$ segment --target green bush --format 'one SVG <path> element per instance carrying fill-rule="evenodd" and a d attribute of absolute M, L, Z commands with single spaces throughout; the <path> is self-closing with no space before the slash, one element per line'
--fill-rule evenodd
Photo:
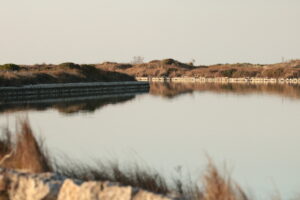
<path fill-rule="evenodd" d="M 9 64 L 0 65 L 0 70 L 9 71 L 17 71 L 21 69 L 22 68 L 18 65 L 9 63 Z"/>
<path fill-rule="evenodd" d="M 80 69 L 80 65 L 70 62 L 65 62 L 67 63 L 63 63 L 59 64 L 59 68 L 60 67 L 68 69 Z"/>

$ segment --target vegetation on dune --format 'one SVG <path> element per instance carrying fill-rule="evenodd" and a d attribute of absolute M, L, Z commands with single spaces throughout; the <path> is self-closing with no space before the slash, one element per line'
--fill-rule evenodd
<path fill-rule="evenodd" d="M 183 63 L 182 63 L 173 59 L 166 59 L 159 61 L 160 60 L 155 60 L 148 62 L 150 63 L 133 64 L 124 68 L 120 68 L 119 66 L 125 64 L 113 63 L 104 63 L 96 65 L 96 67 L 102 69 L 111 71 L 115 71 L 125 73 L 136 77 L 141 76 L 181 76 L 185 73 L 184 71 L 193 69 L 196 67 Z"/>
<path fill-rule="evenodd" d="M 220 71 L 220 74 L 224 77 L 232 77 L 233 75 L 237 70 L 238 69 L 225 69 L 227 70 Z"/>
<path fill-rule="evenodd" d="M 162 60 L 153 60 L 148 63 L 136 64 L 130 67 L 126 68 L 122 68 L 116 67 L 121 64 L 115 63 L 103 63 L 95 66 L 99 68 L 111 71 L 116 71 L 128 74 L 136 77 L 141 76 L 152 76 L 181 77 L 185 76 L 190 77 L 228 77 L 232 78 L 247 77 L 257 77 L 280 78 L 296 78 L 300 77 L 300 60 L 292 60 L 288 62 L 268 65 L 253 64 L 247 63 L 225 64 L 220 64 L 205 66 L 196 66 L 192 63 L 184 63 L 177 61 L 173 59 L 166 59 Z"/>
<path fill-rule="evenodd" d="M 72 63 L 63 63 L 59 65 L 28 66 L 24 66 L 17 71 L 10 71 L 0 72 L 0 86 L 16 86 L 32 84 L 62 83 L 87 82 L 100 82 L 123 81 L 135 81 L 135 78 L 129 75 L 119 72 L 115 72 L 96 68 L 94 65 L 80 65 Z"/>
<path fill-rule="evenodd" d="M 70 62 L 62 63 L 58 65 L 45 64 L 41 64 L 30 66 L 20 66 L 13 64 L 0 65 L 0 86 L 22 85 L 27 84 L 50 83 L 88 82 L 95 81 L 131 81 L 135 80 L 134 77 L 163 77 L 185 77 L 230 77 L 234 78 L 245 77 L 257 77 L 280 78 L 300 78 L 300 60 L 292 60 L 288 62 L 266 65 L 253 64 L 247 63 L 225 64 L 219 64 L 207 66 L 200 65 L 195 67 L 193 62 L 187 63 L 183 63 L 170 58 L 168 59 L 158 60 L 154 60 L 147 63 L 141 62 L 124 63 L 106 62 L 101 64 L 89 65 L 81 65 Z"/>
<path fill-rule="evenodd" d="M 73 62 L 67 62 L 65 63 L 58 64 L 60 65 L 58 66 L 64 69 L 80 69 L 80 65 L 72 63 Z"/>
<path fill-rule="evenodd" d="M 186 185 L 179 179 L 174 179 L 174 184 L 170 186 L 162 176 L 157 172 L 155 170 L 143 169 L 136 165 L 126 170 L 122 169 L 117 163 L 110 163 L 106 165 L 100 162 L 99 167 L 94 167 L 70 161 L 64 166 L 59 165 L 45 153 L 45 148 L 36 140 L 28 122 L 29 121 L 22 121 L 20 127 L 19 131 L 14 138 L 11 133 L 7 129 L 4 137 L 1 138 L 0 143 L 0 166 L 3 167 L 36 173 L 45 172 L 54 172 L 73 178 L 85 180 L 106 180 L 137 187 L 153 192 L 163 194 L 173 194 L 193 200 L 247 200 L 248 198 L 241 188 L 236 185 L 230 178 L 229 176 L 222 176 L 213 163 L 210 162 L 204 175 L 202 181 L 202 187 L 200 187 L 196 184 Z"/>
<path fill-rule="evenodd" d="M 165 59 L 161 61 L 159 61 L 161 64 L 166 65 L 170 65 L 177 66 L 183 68 L 189 69 L 193 69 L 194 67 L 192 63 L 188 63 L 186 64 L 170 58 L 169 59 Z"/>
<path fill-rule="evenodd" d="M 10 63 L 11 64 L 8 64 L 0 65 L 0 71 L 17 71 L 21 69 L 22 68 L 18 65 Z"/>

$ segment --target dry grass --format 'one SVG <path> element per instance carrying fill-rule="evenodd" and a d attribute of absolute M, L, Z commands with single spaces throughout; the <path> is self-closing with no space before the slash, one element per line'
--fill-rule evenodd
<path fill-rule="evenodd" d="M 105 82 L 116 81 L 135 81 L 134 77 L 118 72 L 106 71 L 96 68 L 92 65 L 81 65 L 66 63 L 61 64 L 63 65 L 49 65 L 27 66 L 22 66 L 20 70 L 16 71 L 0 71 L 0 86 L 17 86 L 31 84 L 61 83 L 86 82 L 94 82 L 101 81 Z"/>
<path fill-rule="evenodd" d="M 81 164 L 76 163 L 71 160 L 65 159 L 65 165 L 58 165 L 55 161 L 51 162 L 47 153 L 41 142 L 38 142 L 31 129 L 28 121 L 21 121 L 17 134 L 12 134 L 9 130 L 5 130 L 0 141 L 0 166 L 6 168 L 14 169 L 23 171 L 36 173 L 47 172 L 54 172 L 73 178 L 85 180 L 106 180 L 142 188 L 153 192 L 165 194 L 169 192 L 169 190 L 165 181 L 156 171 L 147 169 L 143 170 L 136 165 L 127 170 L 122 170 L 116 162 L 109 163 L 107 166 L 98 161 L 98 167 L 93 167 L 80 163 Z"/>
<path fill-rule="evenodd" d="M 229 173 L 225 173 L 227 174 L 227 176 L 222 176 L 219 172 L 215 166 L 211 160 L 208 165 L 206 173 L 203 178 L 204 188 L 202 192 L 202 198 L 199 199 L 208 200 L 215 200 L 219 199 L 224 200 L 248 200 L 248 198 L 244 191 L 236 184 L 233 183 L 233 182 L 228 175 Z"/>
<path fill-rule="evenodd" d="M 51 163 L 47 154 L 43 149 L 42 142 L 38 142 L 33 134 L 33 133 L 28 122 L 29 121 L 25 121 L 20 124 L 19 132 L 16 135 L 16 139 L 14 140 L 12 139 L 13 137 L 11 133 L 8 129 L 5 130 L 4 137 L 0 142 L 1 148 L 0 156 L 1 160 L 0 162 L 0 166 L 6 168 L 11 168 L 30 172 L 37 173 L 46 172 L 52 170 Z"/>
<path fill-rule="evenodd" d="M 300 60 L 293 60 L 288 62 L 269 65 L 252 64 L 248 63 L 224 64 L 219 64 L 207 66 L 195 66 L 177 61 L 172 59 L 167 59 L 163 60 L 157 60 L 146 63 L 133 65 L 122 68 L 118 67 L 122 64 L 116 63 L 104 63 L 96 65 L 96 67 L 104 70 L 120 72 L 128 74 L 136 77 L 140 76 L 144 76 L 146 77 L 150 76 L 155 77 L 155 76 L 178 77 L 186 76 L 193 77 L 232 77 L 236 78 L 241 77 L 252 77 L 287 78 L 291 78 L 300 77 Z"/>
<path fill-rule="evenodd" d="M 167 185 L 165 180 L 159 173 L 154 170 L 141 168 L 137 165 L 130 166 L 126 169 L 121 168 L 118 162 L 108 162 L 105 164 L 100 161 L 97 162 L 97 166 L 91 167 L 91 166 L 80 163 L 73 162 L 69 160 L 65 166 L 60 165 L 55 167 L 57 173 L 70 177 L 82 180 L 96 180 L 116 182 L 123 183 L 121 184 L 142 188 L 149 191 L 162 194 L 166 194 L 170 192 L 170 189 Z"/>
<path fill-rule="evenodd" d="M 132 166 L 128 169 L 123 169 L 115 162 L 109 162 L 106 165 L 99 161 L 97 167 L 93 167 L 81 164 L 70 162 L 65 167 L 59 166 L 57 172 L 66 176 L 83 180 L 107 180 L 145 189 L 146 190 L 160 194 L 173 195 L 187 199 L 194 200 L 248 200 L 246 193 L 236 184 L 230 178 L 229 174 L 221 175 L 214 163 L 210 160 L 205 173 L 202 179 L 202 187 L 200 187 L 195 183 L 188 184 L 181 180 L 176 178 L 173 179 L 173 183 L 168 184 L 163 176 L 153 169 L 141 168 L 137 165 Z"/>
<path fill-rule="evenodd" d="M 172 195 L 186 199 L 195 200 L 249 200 L 244 191 L 230 179 L 229 173 L 225 173 L 225 176 L 220 173 L 215 166 L 212 161 L 210 161 L 202 180 L 202 187 L 200 187 L 195 184 L 186 184 L 177 178 L 172 186 L 168 185 L 163 177 L 159 173 L 154 170 L 142 169 L 137 165 L 132 166 L 128 169 L 124 170 L 117 163 L 113 162 L 105 165 L 100 162 L 97 167 L 93 167 L 82 164 L 77 164 L 69 160 L 64 166 L 59 165 L 54 162 L 50 162 L 48 156 L 45 152 L 44 148 L 36 139 L 33 134 L 28 121 L 23 121 L 15 138 L 13 134 L 6 130 L 0 142 L 0 157 L 1 161 L 0 166 L 3 167 L 39 173 L 40 172 L 55 172 L 73 178 L 85 180 L 106 180 L 119 182 L 125 185 L 129 185 L 145 189 L 156 193 Z"/>

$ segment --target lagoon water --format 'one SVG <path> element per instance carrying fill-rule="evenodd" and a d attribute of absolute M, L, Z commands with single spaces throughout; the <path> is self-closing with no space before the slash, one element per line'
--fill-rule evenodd
<path fill-rule="evenodd" d="M 154 168 L 170 179 L 174 176 L 179 176 L 178 168 L 184 177 L 190 176 L 193 181 L 200 179 L 207 162 L 207 154 L 213 159 L 218 167 L 222 168 L 225 162 L 233 178 L 237 182 L 249 193 L 260 199 L 270 196 L 279 190 L 284 200 L 300 194 L 300 134 L 299 130 L 300 114 L 300 87 L 291 85 L 228 85 L 206 84 L 178 84 L 158 83 L 152 85 L 150 93 L 140 95 L 125 97 L 89 102 L 66 103 L 54 105 L 30 106 L 6 109 L 1 106 L 0 125 L 5 126 L 8 122 L 10 127 L 14 129 L 16 117 L 27 115 L 35 132 L 43 137 L 52 155 L 59 156 L 63 154 L 80 162 L 93 164 L 93 160 L 112 160 L 116 159 L 124 166 L 129 163 L 135 162 Z"/>

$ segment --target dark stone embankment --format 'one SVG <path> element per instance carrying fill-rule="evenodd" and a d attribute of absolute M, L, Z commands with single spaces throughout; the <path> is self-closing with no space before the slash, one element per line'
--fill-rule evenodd
<path fill-rule="evenodd" d="M 0 104 L 9 103 L 18 103 L 30 101 L 45 101 L 48 99 L 55 99 L 78 98 L 99 95 L 126 94 L 124 93 L 140 93 L 149 92 L 149 83 L 138 82 L 134 81 L 129 81 L 125 82 L 103 82 L 81 83 L 52 84 L 29 85 L 17 87 L 0 87 Z"/>

